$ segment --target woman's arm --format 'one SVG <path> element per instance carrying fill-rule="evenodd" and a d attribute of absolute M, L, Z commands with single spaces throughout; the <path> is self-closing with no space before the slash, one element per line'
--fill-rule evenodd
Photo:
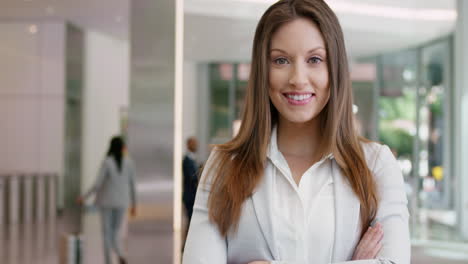
<path fill-rule="evenodd" d="M 100 189 L 106 178 L 108 173 L 107 164 L 106 160 L 105 159 L 102 163 L 96 179 L 92 187 L 82 196 L 84 200 L 85 199 L 86 199 L 93 194 L 99 189 Z"/>
<path fill-rule="evenodd" d="M 379 207 L 376 218 L 382 225 L 384 232 L 383 245 L 377 258 L 390 261 L 386 263 L 405 264 L 410 264 L 411 250 L 409 226 L 408 224 L 409 218 L 409 214 L 407 206 L 407 200 L 402 172 L 396 159 L 390 149 L 384 145 L 380 149 L 373 171 L 376 179 L 380 200 Z"/>
<path fill-rule="evenodd" d="M 193 213 L 185 246 L 183 257 L 183 264 L 223 264 L 227 263 L 227 243 L 225 238 L 221 236 L 216 225 L 209 220 L 208 207 L 207 207 L 211 183 L 210 178 L 207 174 L 212 166 L 213 156 L 215 155 L 213 150 L 205 166 L 197 191 Z"/>
<path fill-rule="evenodd" d="M 375 259 L 343 262 L 338 264 L 350 263 L 348 264 L 409 264 L 411 256 L 411 249 L 409 229 L 408 223 L 409 215 L 407 207 L 407 199 L 405 190 L 403 177 L 400 167 L 389 147 L 384 145 L 379 148 L 372 172 L 374 174 L 377 185 L 379 197 L 379 208 L 377 212 L 376 219 L 381 225 L 383 229 L 383 233 L 382 246 Z"/>
<path fill-rule="evenodd" d="M 354 253 L 353 261 L 341 262 L 332 264 L 343 264 L 347 263 L 354 264 L 374 264 L 378 263 L 382 264 L 387 263 L 393 263 L 391 262 L 387 262 L 384 260 L 375 260 L 382 246 L 381 241 L 383 237 L 382 224 L 378 223 L 368 229 L 359 243 Z M 301 264 L 296 262 L 284 261 L 274 261 L 270 262 L 264 261 L 256 261 L 248 264 Z"/>
<path fill-rule="evenodd" d="M 400 167 L 389 147 L 384 145 L 379 147 L 372 172 L 374 174 L 377 185 L 379 197 L 379 208 L 377 212 L 376 219 L 381 225 L 383 230 L 383 237 L 381 241 L 381 248 L 375 259 L 341 262 L 335 264 L 410 264 L 411 252 L 410 237 L 408 223 L 409 215 L 407 207 L 407 201 L 403 177 Z"/>

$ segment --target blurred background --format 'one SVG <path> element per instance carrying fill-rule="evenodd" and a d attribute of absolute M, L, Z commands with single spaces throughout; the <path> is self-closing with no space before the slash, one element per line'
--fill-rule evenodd
<path fill-rule="evenodd" d="M 7 264 L 104 263 L 99 216 L 91 201 L 83 207 L 76 204 L 76 198 L 93 184 L 111 137 L 120 133 L 127 140 L 129 154 L 135 162 L 137 172 L 138 216 L 126 218 L 121 234 L 130 263 L 179 263 L 187 222 L 185 210 L 182 204 L 182 160 L 187 150 L 185 142 L 190 136 L 197 139 L 199 147 L 193 159 L 201 166 L 210 153 L 210 144 L 222 143 L 232 138 L 239 126 L 249 74 L 253 36 L 259 17 L 275 0 L 0 0 L 0 210 L 0 262 Z M 354 109 L 362 135 L 388 145 L 396 155 L 404 175 L 411 217 L 410 224 L 413 249 L 412 263 L 468 263 L 468 103 L 468 76 L 465 72 L 468 59 L 468 0 L 326 0 L 339 18 L 345 34 L 355 103 Z"/>

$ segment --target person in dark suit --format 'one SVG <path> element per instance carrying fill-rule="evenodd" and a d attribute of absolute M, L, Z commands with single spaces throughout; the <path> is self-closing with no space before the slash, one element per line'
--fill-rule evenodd
<path fill-rule="evenodd" d="M 197 163 L 195 158 L 195 154 L 198 148 L 198 142 L 196 138 L 190 137 L 187 141 L 187 152 L 184 157 L 183 162 L 183 202 L 186 209 L 188 219 L 188 223 L 190 223 L 193 211 L 193 206 L 195 201 L 196 191 L 198 183 L 198 171 L 199 167 Z"/>

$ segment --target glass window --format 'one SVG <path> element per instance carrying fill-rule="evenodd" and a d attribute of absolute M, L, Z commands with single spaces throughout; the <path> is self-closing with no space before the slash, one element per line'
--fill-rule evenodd
<path fill-rule="evenodd" d="M 250 71 L 250 64 L 246 63 L 223 63 L 219 64 L 210 64 L 210 88 L 211 100 L 210 109 L 211 116 L 210 142 L 215 144 L 219 143 L 223 143 L 231 139 L 240 125 L 248 82 Z"/>
<path fill-rule="evenodd" d="M 402 170 L 405 182 L 406 191 L 409 202 L 409 209 L 412 220 L 416 220 L 418 205 L 417 195 L 419 188 L 419 179 L 417 176 L 417 162 L 414 151 L 417 132 L 417 97 L 416 93 L 418 84 L 418 50 L 408 50 L 406 51 L 398 52 L 382 55 L 377 60 L 379 64 L 379 81 L 378 85 L 379 89 L 378 110 L 378 138 L 380 142 L 389 146 L 399 163 Z M 414 232 L 415 221 L 411 221 L 411 231 Z"/>
<path fill-rule="evenodd" d="M 450 153 L 448 132 L 447 128 L 451 127 L 449 113 L 451 84 L 450 66 L 451 62 L 451 39 L 446 39 L 426 46 L 421 49 L 421 87 L 419 91 L 419 102 L 417 111 L 419 115 L 418 129 L 419 133 L 418 142 L 419 177 L 422 182 L 419 192 L 419 209 L 420 231 L 418 235 L 422 238 L 438 240 L 461 240 L 456 231 L 456 214 L 454 202 L 454 189 L 455 179 L 450 172 L 450 161 L 446 156 Z"/>
<path fill-rule="evenodd" d="M 211 64 L 209 72 L 210 72 L 210 116 L 210 138 L 212 143 L 219 143 L 231 137 L 231 125 L 229 121 L 229 87 L 233 77 L 233 64 Z"/>
<path fill-rule="evenodd" d="M 450 131 L 450 94 L 452 82 L 451 69 L 452 62 L 451 47 L 451 37 L 414 49 L 381 55 L 377 59 L 378 64 L 377 71 L 379 92 L 378 107 L 378 140 L 389 146 L 398 160 L 404 175 L 409 203 L 412 236 L 417 239 L 430 240 L 462 240 L 456 231 L 456 222 L 457 216 L 455 208 L 454 195 L 455 178 L 451 177 L 450 168 L 454 166 L 449 158 L 451 142 Z"/>

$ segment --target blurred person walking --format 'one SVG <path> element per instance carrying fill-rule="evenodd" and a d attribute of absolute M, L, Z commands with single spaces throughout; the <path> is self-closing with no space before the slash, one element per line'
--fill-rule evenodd
<path fill-rule="evenodd" d="M 118 238 L 119 231 L 125 215 L 129 207 L 131 216 L 135 218 L 136 214 L 135 169 L 133 161 L 127 156 L 125 142 L 121 137 L 117 136 L 111 139 L 109 149 L 106 157 L 102 163 L 97 177 L 92 187 L 82 196 L 78 197 L 77 203 L 81 204 L 93 194 L 96 194 L 95 203 L 99 210 L 101 217 L 104 247 L 105 264 L 111 264 L 111 252 L 116 253 L 119 259 L 119 263 L 123 264 L 127 263 L 124 257 Z"/>

